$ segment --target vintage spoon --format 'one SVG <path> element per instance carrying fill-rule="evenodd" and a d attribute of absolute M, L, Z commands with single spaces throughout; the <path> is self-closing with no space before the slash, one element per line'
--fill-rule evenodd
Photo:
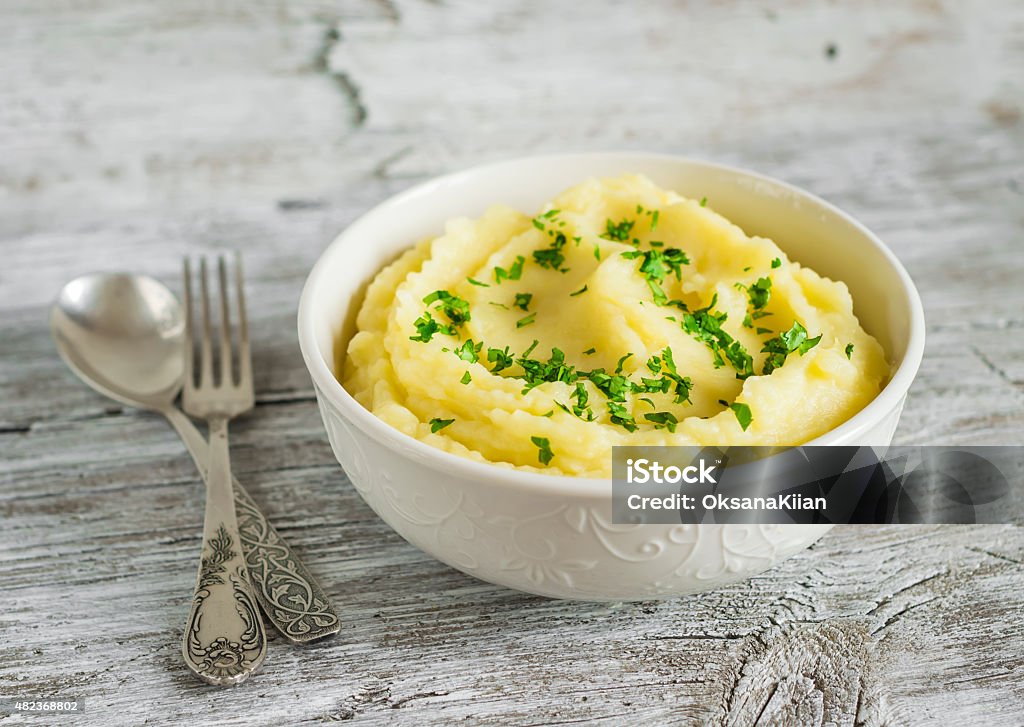
<path fill-rule="evenodd" d="M 73 280 L 63 288 L 51 310 L 50 327 L 60 355 L 78 377 L 94 389 L 124 404 L 160 413 L 166 417 L 182 439 L 205 480 L 208 444 L 198 430 L 174 403 L 184 381 L 184 317 L 180 302 L 166 286 L 151 277 L 123 274 L 89 274 Z M 339 632 L 340 620 L 320 586 L 271 525 L 236 479 L 233 488 L 241 541 L 249 574 L 265 616 L 291 643 L 307 643 Z"/>

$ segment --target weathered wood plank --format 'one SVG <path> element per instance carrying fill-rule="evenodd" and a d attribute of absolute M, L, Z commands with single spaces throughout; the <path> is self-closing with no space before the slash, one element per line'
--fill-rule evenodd
<path fill-rule="evenodd" d="M 919 283 L 929 319 L 929 346 L 897 436 L 904 443 L 1021 443 L 1024 423 L 1024 7 L 1010 0 L 969 5 L 942 0 L 883 3 L 682 3 L 572 5 L 524 0 L 505 6 L 396 0 L 148 4 L 111 0 L 11 0 L 0 11 L 0 439 L 0 696 L 83 696 L 88 706 L 80 724 L 277 724 L 349 720 L 367 724 L 634 722 L 903 724 L 960 722 L 1016 726 L 1024 709 L 1024 531 L 1015 527 L 839 527 L 812 549 L 741 585 L 667 603 L 599 605 L 547 601 L 478 583 L 417 553 L 381 523 L 348 486 L 326 443 L 295 341 L 294 318 L 302 278 L 329 238 L 368 207 L 417 180 L 489 159 L 544 151 L 632 148 L 691 154 L 757 169 L 816 191 L 859 217 L 887 240 Z M 179 663 L 178 644 L 198 551 L 203 494 L 189 462 L 163 421 L 101 400 L 64 371 L 45 332 L 46 308 L 65 279 L 90 270 L 128 267 L 176 283 L 182 254 L 217 247 L 239 247 L 246 257 L 260 405 L 234 429 L 236 473 L 341 605 L 346 626 L 338 640 L 300 650 L 274 639 L 266 669 L 239 690 L 217 691 L 193 682 Z"/>

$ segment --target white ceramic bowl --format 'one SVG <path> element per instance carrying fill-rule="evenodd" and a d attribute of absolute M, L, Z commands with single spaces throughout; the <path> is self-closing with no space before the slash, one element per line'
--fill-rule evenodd
<path fill-rule="evenodd" d="M 751 172 L 678 157 L 635 153 L 597 153 L 528 158 L 478 167 L 423 183 L 386 201 L 357 220 L 330 245 L 313 268 L 302 293 L 298 318 L 299 341 L 333 450 L 360 495 L 379 516 L 408 541 L 448 565 L 487 581 L 544 596 L 591 600 L 638 600 L 669 597 L 709 589 L 754 575 L 819 539 L 829 526 L 777 525 L 617 525 L 610 523 L 610 481 L 549 476 L 494 467 L 439 451 L 390 427 L 359 405 L 335 379 L 335 347 L 347 343 L 365 285 L 383 266 L 421 238 L 442 232 L 446 219 L 478 215 L 495 202 L 532 212 L 559 192 L 587 178 L 640 172 L 660 185 L 693 198 L 708 197 L 715 209 L 749 233 L 773 238 L 791 258 L 849 286 L 861 324 L 880 341 L 896 368 L 890 382 L 873 402 L 847 422 L 811 443 L 888 446 L 924 348 L 924 318 L 920 298 L 906 271 L 884 244 L 861 224 L 823 200 L 790 185 Z"/>

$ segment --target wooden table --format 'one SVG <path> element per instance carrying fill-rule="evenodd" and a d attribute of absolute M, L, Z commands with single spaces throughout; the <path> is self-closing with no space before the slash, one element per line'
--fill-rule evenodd
<path fill-rule="evenodd" d="M 292 724 L 349 720 L 366 724 L 749 723 L 1021 725 L 1024 719 L 1024 530 L 1018 527 L 843 527 L 771 572 L 718 592 L 661 603 L 597 605 L 547 601 L 481 583 L 437 563 L 400 540 L 358 498 L 330 453 L 297 346 L 294 321 L 303 276 L 331 237 L 369 206 L 421 179 L 486 160 L 546 151 L 621 148 L 683 153 L 757 169 L 815 191 L 867 222 L 898 253 L 921 288 L 929 323 L 928 349 L 897 436 L 900 443 L 1022 443 L 1024 416 L 1024 5 L 1015 0 L 809 3 L 426 2 L 421 0 L 137 3 L 125 0 L 6 0 L 0 14 L 0 697 L 84 697 L 85 713 L 59 724 Z M 220 691 L 195 682 L 180 663 L 179 644 L 199 552 L 203 492 L 192 465 L 163 421 L 104 401 L 73 378 L 57 357 L 46 330 L 47 307 L 64 281 L 84 271 L 127 268 L 177 284 L 181 255 L 225 246 L 245 251 L 256 349 L 258 408 L 233 428 L 235 471 L 344 610 L 341 636 L 314 648 L 294 648 L 275 638 L 264 670 L 241 688 Z"/>

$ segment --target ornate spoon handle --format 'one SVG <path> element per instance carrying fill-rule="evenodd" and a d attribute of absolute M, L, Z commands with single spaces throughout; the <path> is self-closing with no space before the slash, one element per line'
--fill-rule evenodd
<path fill-rule="evenodd" d="M 242 550 L 248 570 L 249 578 L 264 613 L 271 623 L 290 643 L 304 644 L 333 635 L 340 631 L 340 620 L 328 598 L 313 576 L 276 531 L 239 482 L 233 478 L 234 504 Z M 191 421 L 176 407 L 163 412 L 184 442 L 201 473 L 206 477 L 207 443 Z"/>
<path fill-rule="evenodd" d="M 241 551 L 235 512 L 227 436 L 227 418 L 210 419 L 209 468 L 207 472 L 207 493 L 204 523 L 204 546 L 194 597 L 183 640 L 182 653 L 187 667 L 202 680 L 215 685 L 235 685 L 247 679 L 264 661 L 267 648 L 266 636 Z"/>

